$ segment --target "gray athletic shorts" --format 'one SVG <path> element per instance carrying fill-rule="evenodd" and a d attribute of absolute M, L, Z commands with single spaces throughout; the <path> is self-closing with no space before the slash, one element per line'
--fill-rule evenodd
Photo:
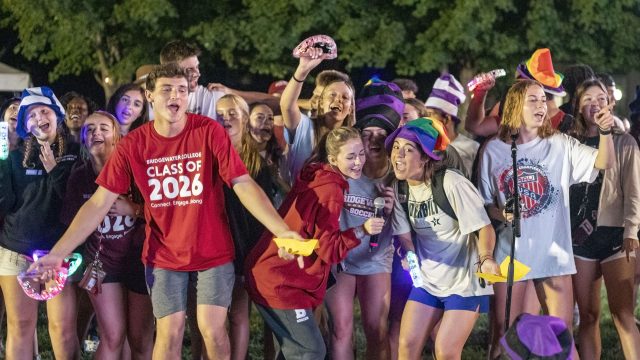
<path fill-rule="evenodd" d="M 27 261 L 26 257 L 16 252 L 10 250 L 0 246 L 0 276 L 17 276 L 21 272 L 27 270 L 27 269 L 31 263 Z"/>
<path fill-rule="evenodd" d="M 187 292 L 189 284 L 193 282 L 196 289 L 196 303 L 200 305 L 214 305 L 228 308 L 231 303 L 235 274 L 233 263 L 229 262 L 225 264 L 202 271 L 183 272 L 145 266 L 145 276 L 147 285 L 151 298 L 154 316 L 160 318 L 179 312 L 187 311 Z"/>

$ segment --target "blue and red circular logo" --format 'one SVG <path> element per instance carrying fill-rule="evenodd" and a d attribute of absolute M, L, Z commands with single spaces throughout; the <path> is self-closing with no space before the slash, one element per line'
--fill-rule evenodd
<path fill-rule="evenodd" d="M 535 164 L 528 159 L 520 159 L 518 166 L 518 180 L 521 204 L 521 211 L 522 218 L 529 218 L 541 213 L 557 200 L 558 190 L 549 182 L 549 178 L 543 166 L 539 164 Z M 508 198 L 514 191 L 512 166 L 504 169 L 499 178 L 499 183 L 500 191 L 505 193 Z"/>

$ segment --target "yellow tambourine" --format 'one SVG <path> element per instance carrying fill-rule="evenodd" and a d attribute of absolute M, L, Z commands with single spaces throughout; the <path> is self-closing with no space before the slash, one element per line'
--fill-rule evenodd
<path fill-rule="evenodd" d="M 498 276 L 493 274 L 476 272 L 477 276 L 486 280 L 492 283 L 505 282 L 507 281 L 507 276 L 510 256 L 507 256 L 500 265 L 501 274 L 504 276 Z M 517 281 L 523 278 L 530 270 L 530 268 L 522 263 L 514 259 L 514 281 Z"/>
<path fill-rule="evenodd" d="M 302 240 L 286 238 L 274 238 L 275 243 L 279 248 L 284 247 L 287 252 L 294 255 L 298 255 L 307 256 L 311 255 L 314 249 L 318 248 L 318 239 L 312 239 Z"/>

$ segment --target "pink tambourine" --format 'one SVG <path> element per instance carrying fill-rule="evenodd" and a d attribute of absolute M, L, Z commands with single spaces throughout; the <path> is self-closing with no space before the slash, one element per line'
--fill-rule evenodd
<path fill-rule="evenodd" d="M 74 253 L 63 261 L 62 266 L 48 282 L 41 279 L 41 273 L 37 271 L 33 271 L 29 272 L 25 271 L 17 275 L 17 280 L 26 295 L 35 300 L 45 301 L 51 299 L 60 293 L 63 289 L 66 283 L 67 278 L 76 271 L 82 261 L 82 255 Z M 48 254 L 48 251 L 39 250 L 35 250 L 32 255 L 31 259 L 25 255 L 29 262 L 36 261 L 40 258 Z"/>
<path fill-rule="evenodd" d="M 17 277 L 18 282 L 27 296 L 35 300 L 45 301 L 46 300 L 50 300 L 61 292 L 65 286 L 68 275 L 68 270 L 66 267 L 62 267 L 51 280 L 45 282 L 40 278 L 41 274 L 35 271 L 33 272 L 22 272 Z"/>
<path fill-rule="evenodd" d="M 326 59 L 335 59 L 337 56 L 337 46 L 334 40 L 330 37 L 326 35 L 314 35 L 302 41 L 299 45 L 294 48 L 293 53 L 294 58 L 307 57 L 307 53 L 310 48 L 319 48 L 323 50 L 323 57 Z"/>

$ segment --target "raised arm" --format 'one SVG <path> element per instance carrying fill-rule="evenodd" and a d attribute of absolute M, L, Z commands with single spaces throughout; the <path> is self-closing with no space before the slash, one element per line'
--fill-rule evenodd
<path fill-rule="evenodd" d="M 209 83 L 206 88 L 211 91 L 218 91 L 223 92 L 226 94 L 233 94 L 242 97 L 249 105 L 256 103 L 262 103 L 266 105 L 275 110 L 279 104 L 279 98 L 271 95 L 267 93 L 252 91 L 244 91 L 230 88 L 220 83 Z"/>
<path fill-rule="evenodd" d="M 499 123 L 495 113 L 485 116 L 485 101 L 489 90 L 476 90 L 470 101 L 465 122 L 465 128 L 468 132 L 478 136 L 486 137 L 494 135 L 498 132 Z"/>
<path fill-rule="evenodd" d="M 290 131 L 294 132 L 296 129 L 300 120 L 301 114 L 297 102 L 301 92 L 303 83 L 306 78 L 309 74 L 311 70 L 321 63 L 323 59 L 322 54 L 322 49 L 311 49 L 312 53 L 310 57 L 305 56 L 301 57 L 299 64 L 290 80 L 284 90 L 280 99 L 280 105 L 285 127 Z"/>
<path fill-rule="evenodd" d="M 595 168 L 603 170 L 613 167 L 615 161 L 614 157 L 615 155 L 612 134 L 612 129 L 614 122 L 614 118 L 610 111 L 613 106 L 613 104 L 600 110 L 595 117 L 595 121 L 599 128 L 600 135 L 598 151 L 594 166 Z"/>

